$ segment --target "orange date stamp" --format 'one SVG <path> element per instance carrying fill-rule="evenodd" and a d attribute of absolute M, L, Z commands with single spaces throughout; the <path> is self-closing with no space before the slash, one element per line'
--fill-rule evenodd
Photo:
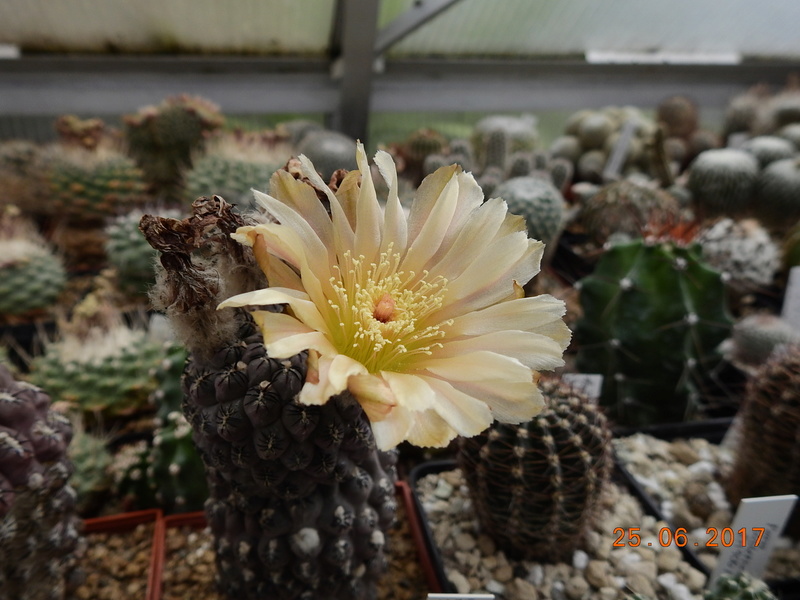
<path fill-rule="evenodd" d="M 656 546 L 665 547 L 673 545 L 680 547 L 688 546 L 717 547 L 731 547 L 735 546 L 744 547 L 758 547 L 761 542 L 765 529 L 758 527 L 734 529 L 710 527 L 706 529 L 706 538 L 701 541 L 690 541 L 689 534 L 685 528 L 678 528 L 674 529 L 666 527 L 660 529 L 655 542 L 650 541 L 644 542 L 640 533 L 640 528 L 635 527 L 629 528 L 615 528 L 612 533 L 617 536 L 613 543 L 613 547 L 623 547 Z"/>

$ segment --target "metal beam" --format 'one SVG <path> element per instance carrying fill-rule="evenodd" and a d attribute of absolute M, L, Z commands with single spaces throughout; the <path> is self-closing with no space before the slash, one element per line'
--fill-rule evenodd
<path fill-rule="evenodd" d="M 374 112 L 459 111 L 511 111 L 566 110 L 626 104 L 652 108 L 667 95 L 680 93 L 691 96 L 703 107 L 724 107 L 731 96 L 756 83 L 765 82 L 776 89 L 784 85 L 789 74 L 800 71 L 799 62 L 755 62 L 736 65 L 592 65 L 579 60 L 537 61 L 387 60 L 384 71 L 373 76 L 371 68 L 365 69 L 373 93 L 369 109 Z M 26 57 L 16 60 L 0 60 L 0 115 L 51 116 L 66 113 L 111 115 L 127 113 L 176 93 L 200 94 L 219 104 L 226 114 L 290 112 L 335 113 L 352 91 L 344 80 L 342 88 L 331 80 L 328 60 L 277 60 L 258 58 L 212 57 L 107 57 Z"/>
<path fill-rule="evenodd" d="M 373 67 L 374 60 L 373 51 L 376 36 L 378 12 L 378 3 L 374 0 L 343 0 L 342 19 L 342 54 L 334 68 L 342 73 L 339 83 L 339 103 L 332 117 L 331 126 L 342 133 L 366 142 L 368 131 L 370 103 L 372 93 Z"/>
<path fill-rule="evenodd" d="M 283 112 L 329 113 L 336 104 L 337 88 L 329 77 L 327 60 L 282 60 L 215 57 L 194 58 L 184 57 L 33 57 L 0 62 L 0 115 L 55 115 L 69 113 L 105 115 L 130 113 L 145 105 L 157 103 L 169 95 L 185 93 L 200 95 L 220 105 L 223 112 L 233 114 L 257 114 Z"/>
<path fill-rule="evenodd" d="M 461 0 L 417 0 L 410 8 L 378 32 L 374 50 L 376 55 L 382 54 L 393 45 L 456 3 Z"/>

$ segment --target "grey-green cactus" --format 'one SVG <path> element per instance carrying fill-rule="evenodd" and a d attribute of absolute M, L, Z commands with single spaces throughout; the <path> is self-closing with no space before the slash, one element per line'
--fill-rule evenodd
<path fill-rule="evenodd" d="M 687 185 L 692 194 L 694 204 L 698 213 L 705 217 L 718 216 L 736 217 L 747 213 L 751 206 L 759 173 L 759 162 L 753 155 L 743 150 L 726 148 L 709 150 L 698 155 L 689 167 L 689 176 Z"/>

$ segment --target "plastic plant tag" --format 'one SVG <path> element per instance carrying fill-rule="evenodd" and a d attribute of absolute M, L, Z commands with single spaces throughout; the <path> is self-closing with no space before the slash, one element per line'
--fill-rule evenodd
<path fill-rule="evenodd" d="M 589 397 L 592 401 L 597 402 L 601 394 L 603 382 L 603 374 L 568 373 L 562 374 L 562 381 Z"/>
<path fill-rule="evenodd" d="M 721 575 L 736 575 L 745 571 L 757 579 L 762 576 L 773 549 L 791 513 L 798 496 L 794 495 L 777 496 L 743 499 L 738 508 L 731 527 L 709 532 L 711 536 L 707 543 L 715 543 L 723 548 L 716 566 L 707 583 L 709 589 Z"/>
<path fill-rule="evenodd" d="M 781 314 L 782 318 L 796 328 L 800 329 L 800 267 L 793 267 L 790 271 L 785 293 L 785 297 Z"/>
<path fill-rule="evenodd" d="M 471 594 L 449 593 L 429 593 L 426 600 L 495 600 L 495 596 L 493 594 L 483 593 Z"/>

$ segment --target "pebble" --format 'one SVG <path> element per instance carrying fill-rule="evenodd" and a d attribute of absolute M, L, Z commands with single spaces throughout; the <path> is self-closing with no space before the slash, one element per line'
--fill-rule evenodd
<path fill-rule="evenodd" d="M 682 553 L 678 548 L 670 546 L 671 547 L 665 547 L 658 555 L 656 559 L 656 564 L 660 573 L 676 571 L 682 559 Z"/>
<path fill-rule="evenodd" d="M 509 590 L 512 594 L 514 598 L 518 598 L 520 600 L 538 600 L 539 593 L 537 587 L 532 584 L 525 579 L 517 578 L 509 588 Z"/>
<path fill-rule="evenodd" d="M 494 572 L 494 578 L 498 581 L 502 583 L 506 583 L 512 580 L 514 575 L 513 570 L 511 566 L 506 564 L 497 568 Z"/>
<path fill-rule="evenodd" d="M 685 582 L 684 582 L 690 591 L 698 594 L 702 592 L 705 586 L 707 578 L 705 574 L 695 568 L 689 567 L 684 571 Z"/>
<path fill-rule="evenodd" d="M 584 572 L 584 576 L 589 584 L 595 588 L 600 589 L 609 585 L 609 579 L 608 575 L 609 571 L 609 566 L 607 562 L 599 560 L 590 560 Z"/>
<path fill-rule="evenodd" d="M 573 567 L 579 570 L 584 570 L 589 562 L 589 557 L 587 553 L 581 550 L 576 550 L 573 554 L 572 563 Z"/>
<path fill-rule="evenodd" d="M 474 537 L 468 533 L 462 532 L 456 536 L 455 541 L 455 546 L 460 550 L 465 551 L 469 551 L 476 547 L 477 543 Z"/>
<path fill-rule="evenodd" d="M 488 535 L 483 533 L 479 535 L 477 542 L 480 552 L 484 555 L 490 555 L 496 553 L 496 545 L 493 539 Z"/>
<path fill-rule="evenodd" d="M 640 573 L 635 573 L 626 578 L 626 584 L 631 590 L 640 594 L 648 598 L 656 598 L 656 593 L 651 579 Z"/>
<path fill-rule="evenodd" d="M 492 579 L 487 582 L 486 586 L 486 590 L 494 594 L 502 595 L 505 591 L 505 585 L 498 581 Z"/>
<path fill-rule="evenodd" d="M 565 585 L 565 593 L 569 600 L 580 600 L 587 596 L 590 590 L 590 586 L 582 576 L 574 576 L 567 581 Z"/>
<path fill-rule="evenodd" d="M 469 583 L 467 579 L 463 574 L 456 570 L 451 569 L 447 571 L 447 576 L 449 580 L 455 587 L 458 593 L 462 594 L 466 594 L 470 592 L 471 588 Z"/>

